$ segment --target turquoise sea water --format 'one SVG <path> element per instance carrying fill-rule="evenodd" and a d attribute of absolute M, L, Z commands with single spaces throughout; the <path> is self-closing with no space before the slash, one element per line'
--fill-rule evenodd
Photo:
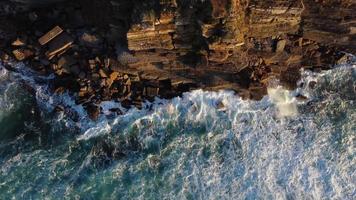
<path fill-rule="evenodd" d="M 352 62 L 321 73 L 304 72 L 298 89 L 287 94 L 289 103 L 295 105 L 298 111 L 295 116 L 284 117 L 280 115 L 281 109 L 271 97 L 267 96 L 260 101 L 249 101 L 243 100 L 229 91 L 207 92 L 199 90 L 184 94 L 183 97 L 170 100 L 157 99 L 153 104 L 147 103 L 146 108 L 142 110 L 133 109 L 125 110 L 118 103 L 106 102 L 102 103 L 103 113 L 97 123 L 90 121 L 81 106 L 76 106 L 69 94 L 60 96 L 51 94 L 46 90 L 51 77 L 39 77 L 21 64 L 13 64 L 18 72 L 10 72 L 0 66 L 0 199 L 205 199 L 354 199 L 356 195 L 355 152 L 356 118 L 356 65 Z M 111 108 L 121 108 L 125 115 L 118 116 L 107 111 Z M 307 96 L 308 100 L 298 100 L 294 98 L 298 93 Z M 61 105 L 65 110 L 61 112 L 52 112 L 57 105 Z"/>

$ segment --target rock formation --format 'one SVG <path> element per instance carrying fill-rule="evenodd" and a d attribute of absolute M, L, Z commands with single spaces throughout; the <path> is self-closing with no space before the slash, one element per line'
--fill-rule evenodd
<path fill-rule="evenodd" d="M 30 62 L 32 67 L 45 73 L 53 72 L 58 75 L 53 88 L 58 92 L 68 89 L 77 95 L 79 103 L 86 103 L 92 112 L 98 113 L 94 104 L 101 100 L 114 99 L 120 100 L 124 105 L 139 105 L 142 100 L 160 96 L 168 99 L 191 89 L 200 88 L 212 90 L 223 89 L 233 89 L 243 97 L 259 99 L 266 93 L 266 87 L 271 79 L 276 79 L 286 86 L 294 88 L 299 77 L 299 69 L 306 68 L 314 70 L 327 69 L 343 56 L 343 52 L 356 54 L 356 2 L 352 0 L 268 0 L 264 1 L 254 0 L 94 0 L 62 1 L 47 1 L 48 5 L 36 0 L 23 0 L 19 1 L 6 1 L 0 5 L 0 47 L 3 63 L 10 54 L 19 60 Z M 58 25 L 60 31 L 45 38 L 45 34 Z"/>

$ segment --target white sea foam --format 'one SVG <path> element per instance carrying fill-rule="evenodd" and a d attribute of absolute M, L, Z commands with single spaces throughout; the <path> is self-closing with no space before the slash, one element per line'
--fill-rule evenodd
<path fill-rule="evenodd" d="M 143 149 L 148 151 L 153 145 L 160 149 L 158 154 L 149 154 L 129 169 L 131 176 L 141 176 L 145 167 L 152 168 L 163 165 L 163 172 L 156 177 L 135 179 L 127 192 L 119 189 L 112 195 L 131 196 L 137 193 L 136 199 L 157 198 L 180 199 L 346 199 L 352 199 L 355 193 L 354 167 L 355 161 L 354 155 L 355 149 L 355 91 L 348 87 L 348 80 L 355 85 L 355 65 L 346 65 L 319 74 L 305 71 L 300 82 L 301 87 L 294 91 L 287 91 L 280 87 L 268 89 L 269 94 L 260 101 L 243 100 L 230 91 L 210 92 L 199 90 L 193 91 L 171 100 L 153 104 L 153 110 L 129 110 L 127 114 L 113 120 L 103 119 L 105 123 L 92 128 L 79 139 L 89 140 L 101 134 L 105 134 L 112 138 L 135 133 Z M 121 177 L 128 173 L 123 167 L 123 163 L 119 162 L 114 168 L 115 177 Z M 295 98 L 296 93 L 308 97 L 307 101 L 298 102 Z M 109 180 L 112 175 L 111 171 L 103 177 L 101 181 Z M 157 189 L 155 183 L 163 180 L 164 185 Z M 340 144 L 334 137 L 344 138 Z M 316 81 L 316 86 L 309 86 L 312 81 Z M 153 189 L 158 192 L 152 194 Z M 335 118 L 340 115 L 344 118 Z"/>
<path fill-rule="evenodd" d="M 268 94 L 272 102 L 277 106 L 279 111 L 279 115 L 282 117 L 290 117 L 298 115 L 297 104 L 295 97 L 293 96 L 292 95 L 290 91 L 282 88 L 280 85 L 279 87 L 275 88 L 267 88 Z"/>

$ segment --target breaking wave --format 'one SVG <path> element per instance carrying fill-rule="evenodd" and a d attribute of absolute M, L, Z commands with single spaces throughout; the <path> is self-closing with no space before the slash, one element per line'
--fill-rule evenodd
<path fill-rule="evenodd" d="M 143 110 L 121 108 L 121 104 L 114 102 L 105 102 L 101 103 L 102 113 L 97 122 L 91 122 L 81 106 L 76 105 L 69 94 L 55 95 L 48 92 L 48 82 L 52 77 L 40 77 L 35 75 L 22 64 L 13 65 L 17 72 L 13 73 L 1 68 L 0 73 L 1 88 L 0 107 L 0 120 L 1 128 L 7 125 L 1 122 L 8 120 L 11 113 L 24 113 L 25 118 L 17 118 L 17 125 L 0 134 L 5 134 L 24 126 L 15 136 L 11 134 L 0 142 L 0 198 L 31 199 L 46 198 L 55 199 L 64 197 L 70 199 L 78 198 L 83 199 L 353 199 L 356 194 L 355 163 L 356 101 L 356 68 L 355 61 L 321 73 L 303 71 L 299 86 L 295 91 L 287 91 L 280 88 L 271 88 L 268 95 L 259 101 L 243 100 L 230 91 L 209 92 L 200 90 L 190 92 L 171 100 L 156 99 L 154 103 L 146 103 Z M 113 107 L 120 110 L 124 113 L 120 115 L 109 112 Z M 32 93 L 25 89 L 24 83 L 35 89 Z M 58 105 L 64 108 L 59 112 L 52 112 Z M 27 106 L 12 106 L 16 104 Z"/>

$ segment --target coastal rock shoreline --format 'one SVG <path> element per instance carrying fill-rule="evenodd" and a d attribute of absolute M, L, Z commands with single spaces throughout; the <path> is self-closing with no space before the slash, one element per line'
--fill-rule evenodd
<path fill-rule="evenodd" d="M 271 80 L 277 80 L 287 88 L 293 89 L 300 77 L 300 69 L 322 70 L 329 69 L 345 56 L 345 52 L 356 54 L 356 2 L 349 0 L 308 1 L 293 0 L 264 2 L 252 0 L 218 0 L 196 1 L 172 0 L 163 1 L 153 0 L 142 1 L 115 0 L 111 1 L 99 0 L 57 1 L 14 1 L 10 0 L 0 3 L 0 61 L 5 64 L 13 60 L 24 62 L 30 67 L 42 74 L 56 74 L 52 84 L 53 92 L 61 93 L 68 90 L 75 97 L 78 104 L 83 104 L 92 119 L 96 119 L 100 112 L 98 105 L 101 101 L 117 100 L 125 107 L 135 106 L 140 107 L 145 100 L 152 100 L 156 97 L 171 98 L 194 89 L 216 90 L 223 89 L 233 90 L 244 98 L 261 99 L 267 92 L 267 87 Z"/>

